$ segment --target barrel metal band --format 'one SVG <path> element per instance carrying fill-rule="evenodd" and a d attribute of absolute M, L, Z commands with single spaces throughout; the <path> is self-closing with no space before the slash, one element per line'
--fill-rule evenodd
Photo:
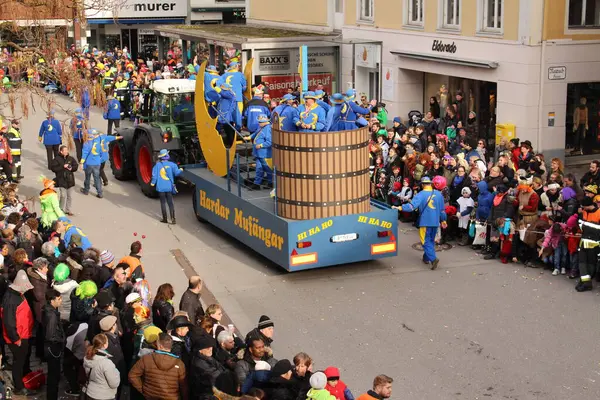
<path fill-rule="evenodd" d="M 353 150 L 360 149 L 368 146 L 369 140 L 361 143 L 349 145 L 326 147 L 306 147 L 294 146 L 282 145 L 274 143 L 273 142 L 272 147 L 279 150 L 300 152 L 317 153 L 321 153 Z"/>
<path fill-rule="evenodd" d="M 300 206 L 314 207 L 319 208 L 324 207 L 339 206 L 355 204 L 361 203 L 365 201 L 368 201 L 370 196 L 368 194 L 358 198 L 340 201 L 326 202 L 315 202 L 299 201 L 295 201 L 277 197 L 277 201 L 280 203 L 289 205 Z"/>
<path fill-rule="evenodd" d="M 303 174 L 284 172 L 276 169 L 276 175 L 280 177 L 299 179 L 316 180 L 320 180 L 337 179 L 349 177 L 356 177 L 364 175 L 370 172 L 369 168 L 367 168 L 362 170 L 350 172 L 335 174 Z"/>

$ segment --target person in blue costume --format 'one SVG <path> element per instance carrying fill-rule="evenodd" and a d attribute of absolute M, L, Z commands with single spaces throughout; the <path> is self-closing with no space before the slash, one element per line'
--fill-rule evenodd
<path fill-rule="evenodd" d="M 217 68 L 213 65 L 209 65 L 206 69 L 204 75 L 204 95 L 207 105 L 210 116 L 213 118 L 217 117 L 216 106 L 220 98 L 218 93 L 220 89 L 217 84 L 221 77 L 218 73 Z"/>
<path fill-rule="evenodd" d="M 179 103 L 174 107 L 173 112 L 173 118 L 175 122 L 184 122 L 193 121 L 194 107 L 191 101 L 191 95 L 187 94 L 183 96 L 183 97 Z"/>
<path fill-rule="evenodd" d="M 317 100 L 317 104 L 322 107 L 325 111 L 326 113 L 330 110 L 331 106 L 326 102 L 323 99 L 325 95 L 325 92 L 322 90 L 317 90 L 316 89 L 315 94 Z"/>
<path fill-rule="evenodd" d="M 240 129 L 241 125 L 236 124 L 236 114 L 239 114 L 236 105 L 236 97 L 231 85 L 225 82 L 220 85 L 220 99 L 218 103 L 218 119 L 217 130 L 220 132 L 224 132 L 225 136 L 224 142 L 226 147 L 230 147 L 235 139 L 235 129 Z M 241 117 L 240 119 L 240 124 L 241 124 Z"/>
<path fill-rule="evenodd" d="M 48 169 L 51 169 L 51 164 L 54 158 L 58 156 L 60 144 L 62 143 L 62 128 L 60 122 L 54 118 L 55 111 L 51 109 L 48 113 L 47 119 L 42 122 L 39 132 L 39 141 L 43 143 L 46 148 Z"/>
<path fill-rule="evenodd" d="M 176 178 L 181 174 L 182 170 L 177 165 L 169 160 L 169 152 L 165 149 L 161 149 L 158 155 L 158 160 L 154 167 L 153 166 L 151 185 L 155 187 L 159 195 L 162 215 L 161 223 L 168 223 L 167 217 L 166 206 L 168 204 L 172 224 L 176 224 L 175 211 L 173 201 L 173 194 L 177 193 L 176 186 Z"/>
<path fill-rule="evenodd" d="M 107 129 L 107 134 L 111 136 L 113 125 L 117 128 L 121 127 L 120 126 L 121 114 L 121 103 L 111 95 L 112 96 L 108 96 L 108 101 L 106 106 L 106 110 L 104 115 L 108 122 Z"/>
<path fill-rule="evenodd" d="M 83 114 L 86 120 L 89 120 L 89 112 L 91 104 L 90 96 L 88 88 L 87 87 L 82 90 L 81 105 L 81 107 L 83 111 Z"/>
<path fill-rule="evenodd" d="M 220 78 L 219 83 L 219 87 L 224 82 L 231 85 L 232 89 L 235 94 L 235 99 L 236 99 L 239 122 L 236 118 L 236 122 L 238 123 L 238 127 L 241 127 L 241 117 L 243 110 L 243 105 L 244 93 L 247 88 L 247 82 L 245 77 L 243 73 L 239 71 L 239 63 L 234 61 L 230 63 L 226 73 Z"/>
<path fill-rule="evenodd" d="M 327 127 L 328 131 L 340 131 L 357 129 L 357 125 L 355 120 L 348 120 L 348 115 L 353 112 L 345 100 L 343 95 L 339 93 L 335 93 L 330 99 L 332 106 L 327 115 Z"/>
<path fill-rule="evenodd" d="M 313 91 L 309 91 L 304 94 L 305 103 L 298 107 L 299 114 L 294 124 L 298 127 L 300 132 L 320 132 L 324 129 L 326 121 L 326 114 L 323 108 L 316 103 L 316 97 Z"/>
<path fill-rule="evenodd" d="M 277 106 L 273 112 L 273 114 L 277 114 L 279 118 L 279 125 L 281 130 L 285 131 L 289 131 L 293 132 L 299 130 L 295 124 L 295 120 L 296 122 L 299 118 L 299 114 L 298 110 L 294 105 L 295 96 L 291 94 L 287 94 L 283 96 L 281 104 Z"/>
<path fill-rule="evenodd" d="M 351 113 L 348 114 L 348 119 L 355 120 L 359 127 L 363 127 L 368 125 L 368 122 L 365 116 L 368 118 L 371 112 L 371 108 L 377 104 L 375 100 L 371 100 L 370 107 L 366 108 L 360 106 L 355 102 L 356 96 L 356 89 L 348 89 L 345 95 L 345 99 L 351 110 Z"/>
<path fill-rule="evenodd" d="M 419 234 L 424 251 L 423 260 L 424 263 L 430 265 L 430 269 L 434 270 L 438 267 L 439 263 L 435 250 L 435 237 L 441 221 L 442 228 L 446 228 L 446 215 L 443 195 L 432 187 L 432 182 L 430 178 L 426 176 L 421 179 L 422 190 L 409 202 L 399 207 L 394 206 L 391 208 L 400 209 L 405 212 L 412 212 L 418 209 L 419 215 Z"/>
<path fill-rule="evenodd" d="M 76 160 L 80 160 L 82 155 L 82 149 L 84 141 L 84 130 L 85 126 L 83 112 L 81 108 L 75 108 L 75 117 L 72 119 L 70 128 L 73 138 L 76 150 L 77 156 Z"/>
<path fill-rule="evenodd" d="M 269 164 L 270 160 L 272 157 L 272 135 L 270 118 L 265 114 L 260 114 L 257 119 L 259 124 L 259 129 L 253 136 L 253 150 L 252 154 L 255 158 L 256 162 L 256 174 L 254 182 L 249 187 L 253 190 L 259 190 L 263 181 L 263 177 L 266 177 L 267 186 L 271 188 L 273 187 L 272 178 L 272 169 Z"/>
<path fill-rule="evenodd" d="M 81 249 L 86 250 L 91 247 L 93 247 L 89 239 L 81 229 L 74 225 L 70 219 L 64 216 L 57 219 L 62 222 L 64 226 L 65 230 L 64 237 L 63 239 L 66 247 L 69 248 L 71 244 L 71 240 L 74 235 L 79 235 L 81 238 Z"/>
<path fill-rule="evenodd" d="M 101 139 L 98 131 L 92 128 L 88 132 L 87 142 L 83 145 L 82 157 L 80 161 L 85 172 L 84 187 L 79 191 L 85 195 L 89 195 L 91 177 L 93 176 L 94 180 L 94 185 L 97 191 L 97 197 L 102 198 L 103 196 L 101 179 L 100 178 L 100 169 L 102 162 L 102 152 Z"/>
<path fill-rule="evenodd" d="M 243 113 L 243 117 L 245 121 L 245 125 L 247 129 L 253 137 L 260 128 L 258 120 L 259 116 L 264 114 L 270 117 L 271 113 L 269 109 L 268 105 L 263 99 L 264 92 L 263 91 L 263 86 L 259 84 L 254 90 L 254 95 L 252 99 L 246 105 Z"/>
<path fill-rule="evenodd" d="M 100 176 L 104 186 L 108 186 L 108 179 L 104 171 L 105 165 L 109 158 L 109 143 L 115 140 L 119 140 L 124 137 L 117 135 L 114 136 L 110 135 L 99 135 L 100 139 L 102 153 L 101 154 Z"/>

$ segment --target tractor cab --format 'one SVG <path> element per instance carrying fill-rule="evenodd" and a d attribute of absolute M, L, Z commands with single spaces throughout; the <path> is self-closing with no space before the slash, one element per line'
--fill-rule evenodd
<path fill-rule="evenodd" d="M 182 124 L 195 126 L 194 101 L 195 81 L 184 79 L 168 79 L 166 80 L 158 80 L 152 82 L 148 91 L 144 94 L 143 103 L 141 110 L 141 116 L 144 122 L 160 124 Z"/>

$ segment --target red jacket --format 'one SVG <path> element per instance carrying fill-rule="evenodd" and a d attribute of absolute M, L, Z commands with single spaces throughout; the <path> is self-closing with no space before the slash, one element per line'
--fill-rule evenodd
<path fill-rule="evenodd" d="M 10 148 L 8 142 L 7 138 L 3 135 L 0 135 L 0 160 L 8 160 L 8 162 L 12 164 L 12 156 Z"/>
<path fill-rule="evenodd" d="M 15 290 L 9 287 L 4 297 L 2 304 L 2 315 L 3 335 L 7 344 L 12 344 L 17 342 L 22 339 L 31 339 L 34 325 L 34 320 L 33 313 L 28 303 L 23 295 Z"/>

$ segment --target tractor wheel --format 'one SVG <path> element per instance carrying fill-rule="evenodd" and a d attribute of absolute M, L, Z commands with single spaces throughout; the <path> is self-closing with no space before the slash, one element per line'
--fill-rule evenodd
<path fill-rule="evenodd" d="M 150 141 L 146 135 L 142 133 L 139 137 L 136 143 L 135 150 L 135 162 L 138 182 L 143 193 L 147 196 L 153 198 L 158 197 L 158 194 L 153 186 L 151 186 L 152 171 L 154 164 L 153 154 L 154 150 Z"/>
<path fill-rule="evenodd" d="M 127 154 L 125 146 L 121 140 L 111 142 L 109 150 L 110 164 L 113 175 L 117 180 L 122 181 L 131 180 L 137 175 L 133 163 L 133 154 Z"/>
<path fill-rule="evenodd" d="M 195 186 L 192 198 L 193 204 L 193 209 L 196 217 L 199 222 L 206 223 L 207 221 L 199 215 L 198 210 L 198 190 Z"/>

